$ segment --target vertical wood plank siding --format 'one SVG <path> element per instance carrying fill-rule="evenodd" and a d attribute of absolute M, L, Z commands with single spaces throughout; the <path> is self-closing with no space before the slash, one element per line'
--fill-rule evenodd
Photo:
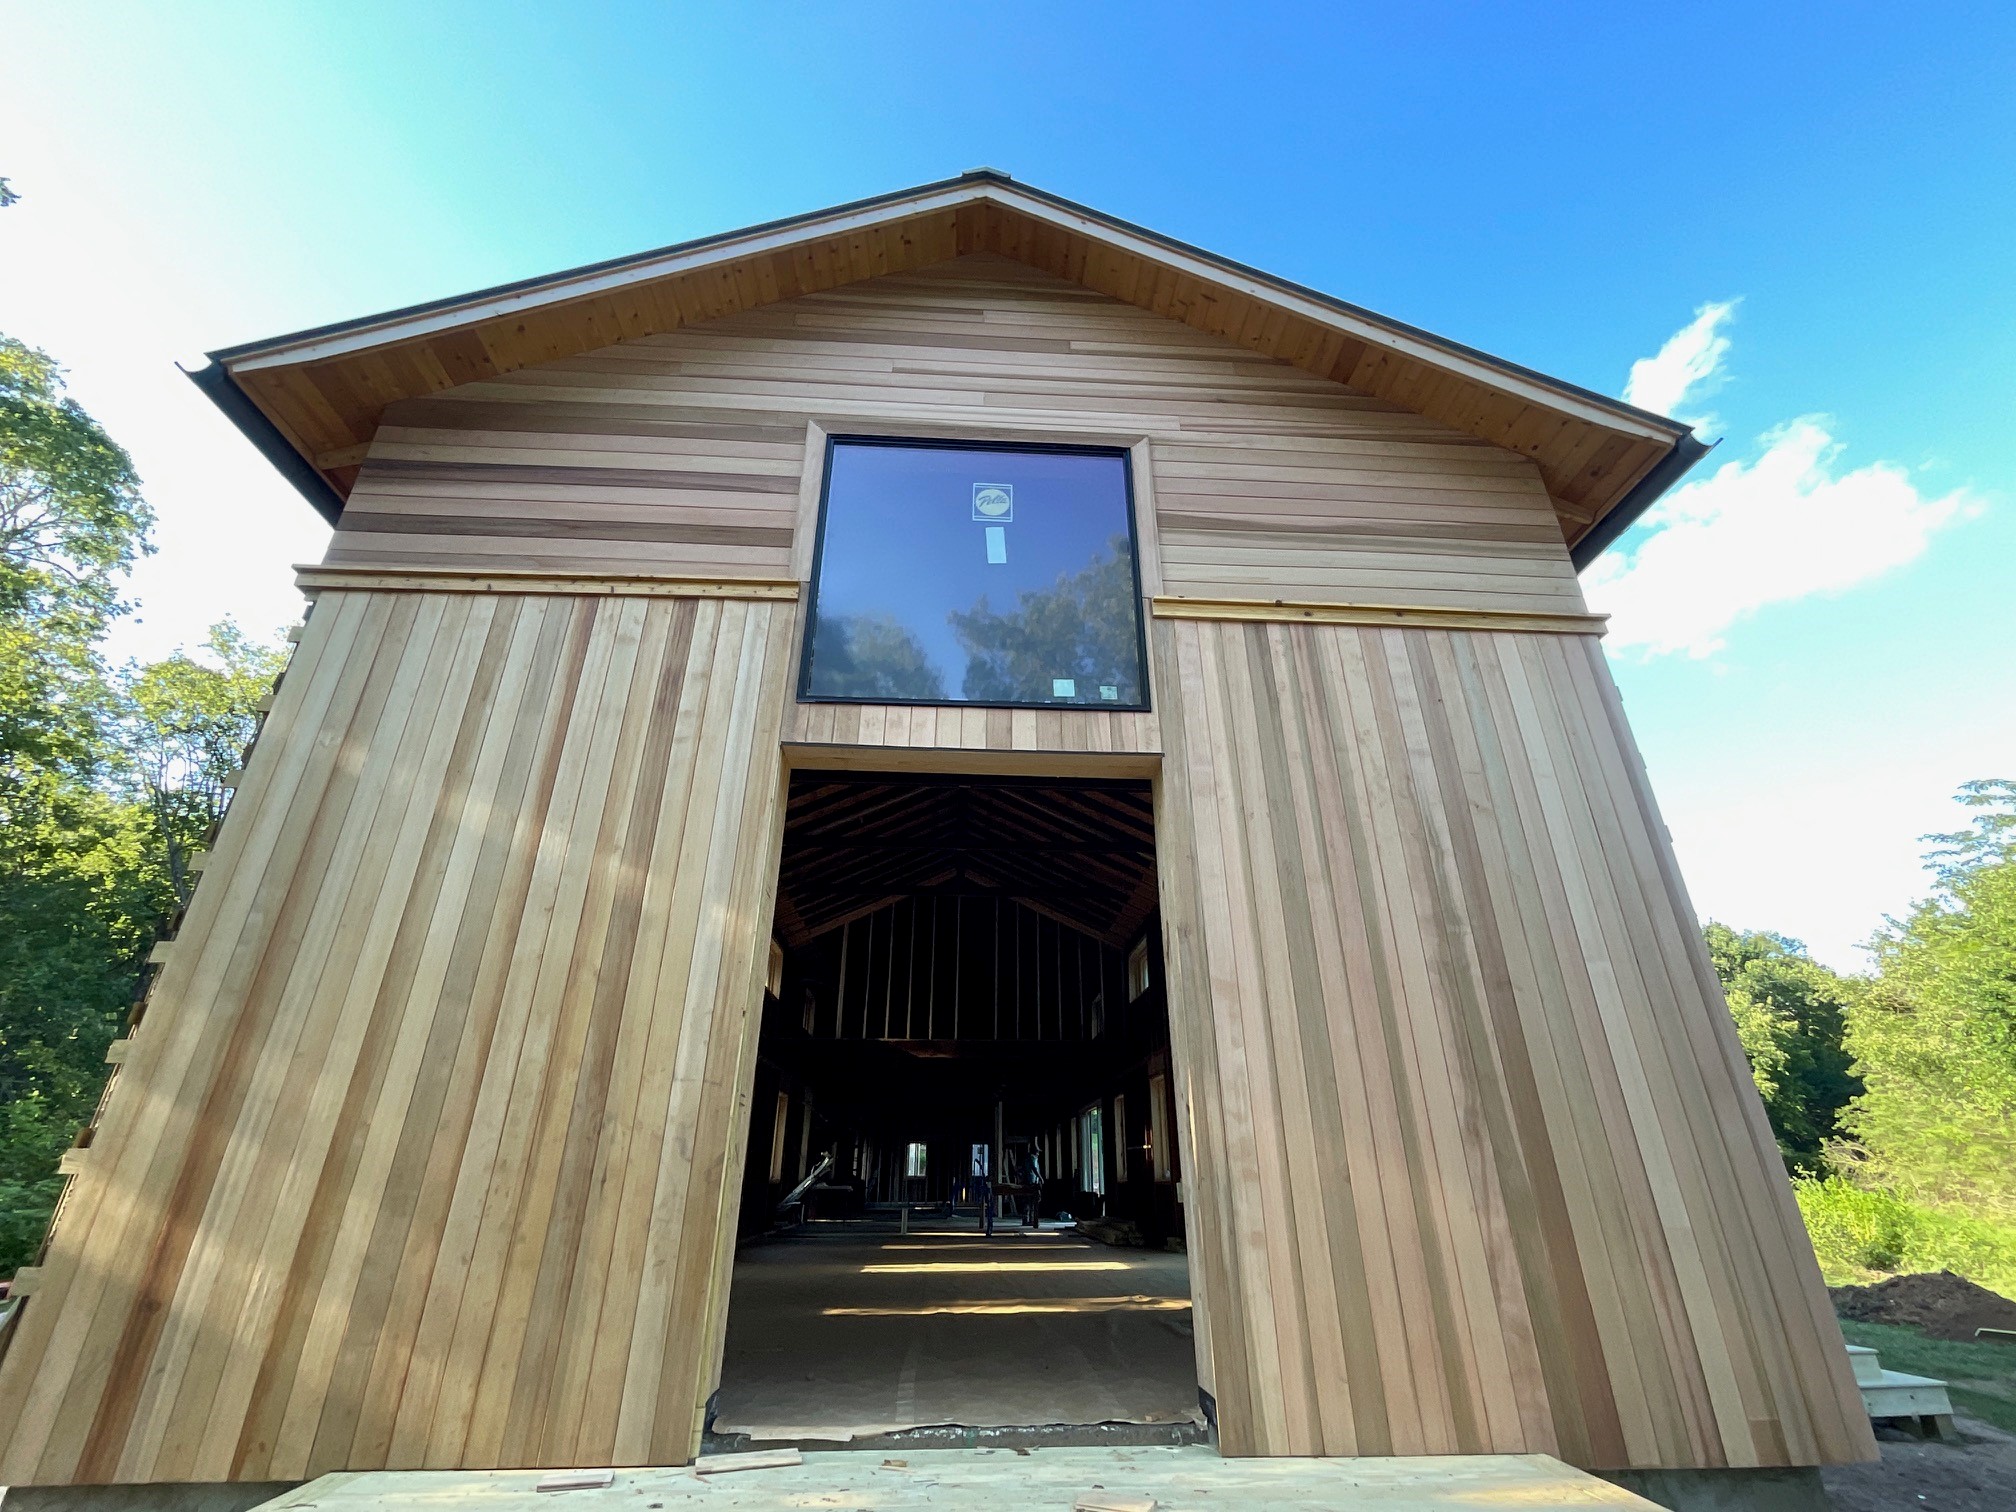
<path fill-rule="evenodd" d="M 1 1480 L 20 1482 L 301 1478 L 339 1467 L 681 1462 L 694 1450 L 723 1320 L 718 1276 L 732 1234 L 743 1085 L 760 995 L 780 820 L 779 726 L 795 605 L 693 599 L 326 592 L 318 604 L 72 1193 L 38 1294 L 0 1370 Z"/>
<path fill-rule="evenodd" d="M 807 423 L 917 434 L 1146 437 L 1154 444 L 1151 591 L 1200 597 L 1334 600 L 1551 611 L 1583 608 L 1554 507 L 1530 458 L 1228 341 L 1001 257 L 983 255 L 867 281 L 549 363 L 392 406 L 374 441 L 327 558 L 330 564 L 793 576 L 798 533 Z"/>
<path fill-rule="evenodd" d="M 1163 901 L 1190 1164 L 1192 1258 L 1227 1451 L 1237 1454 L 1547 1452 L 1586 1466 L 1755 1466 L 1867 1457 L 1869 1433 L 1820 1279 L 1601 656 L 1593 637 L 1160 620 L 1153 641 L 1167 753 L 1158 804 L 1161 856 Z"/>

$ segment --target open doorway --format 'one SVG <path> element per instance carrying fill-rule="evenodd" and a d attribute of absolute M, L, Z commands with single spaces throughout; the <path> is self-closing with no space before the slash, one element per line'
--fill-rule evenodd
<path fill-rule="evenodd" d="M 714 1443 L 829 1442 L 1183 1442 L 1202 1438 L 1159 928 L 1150 788 L 1145 782 L 798 772 L 790 785 L 771 966 L 754 1083 L 722 1376 L 710 1425 Z"/>

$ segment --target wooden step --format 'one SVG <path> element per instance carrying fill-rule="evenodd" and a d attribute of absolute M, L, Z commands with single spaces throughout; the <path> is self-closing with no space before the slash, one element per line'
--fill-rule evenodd
<path fill-rule="evenodd" d="M 1866 1413 L 1873 1420 L 1910 1419 L 1929 1437 L 1952 1438 L 1954 1433 L 1950 1398 L 1945 1381 L 1884 1369 L 1875 1348 L 1848 1345 L 1847 1350 Z"/>

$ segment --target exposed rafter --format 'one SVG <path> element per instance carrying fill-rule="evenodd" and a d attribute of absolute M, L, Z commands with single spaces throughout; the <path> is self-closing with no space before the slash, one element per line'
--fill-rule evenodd
<path fill-rule="evenodd" d="M 779 890 L 779 922 L 788 944 L 799 945 L 912 894 L 980 891 L 1014 899 L 1054 920 L 1116 947 L 1127 945 L 1155 905 L 1153 804 L 1145 782 L 1072 783 L 970 778 L 943 781 L 807 772 L 794 777 L 787 813 Z"/>

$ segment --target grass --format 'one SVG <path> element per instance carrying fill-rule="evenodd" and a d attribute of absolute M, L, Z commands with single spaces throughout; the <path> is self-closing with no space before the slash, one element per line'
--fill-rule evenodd
<path fill-rule="evenodd" d="M 2016 1297 L 2016 1226 L 1914 1204 L 1892 1194 L 1859 1187 L 1837 1177 L 1795 1182 L 1795 1193 L 1828 1285 L 1865 1284 L 1896 1274 L 1949 1270 L 2004 1296 Z"/>
<path fill-rule="evenodd" d="M 1955 1342 L 1928 1338 L 1909 1328 L 1843 1320 L 1841 1326 L 1848 1343 L 1874 1347 L 1884 1368 L 1945 1380 L 1956 1408 L 2006 1431 L 2016 1432 L 2016 1344 L 1981 1342 Z"/>

